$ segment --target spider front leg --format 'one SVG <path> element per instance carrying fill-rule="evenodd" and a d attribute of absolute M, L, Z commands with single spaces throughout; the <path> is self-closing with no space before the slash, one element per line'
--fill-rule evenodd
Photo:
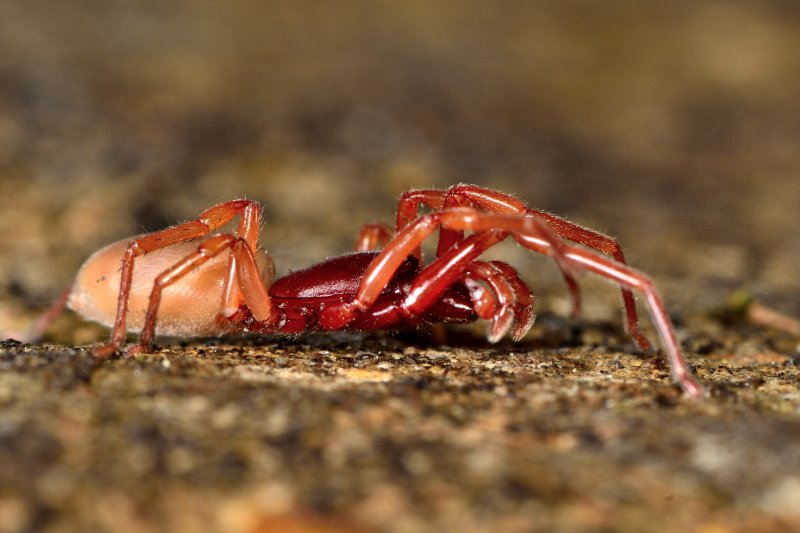
<path fill-rule="evenodd" d="M 205 211 L 195 220 L 142 236 L 132 241 L 127 247 L 123 256 L 118 299 L 115 319 L 110 341 L 96 351 L 98 356 L 106 356 L 120 349 L 126 338 L 128 303 L 131 286 L 135 259 L 147 253 L 179 243 L 202 237 L 230 222 L 238 214 L 240 219 L 236 234 L 247 242 L 249 247 L 255 251 L 257 244 L 260 215 L 260 206 L 255 202 L 247 200 L 235 200 L 213 206 Z M 243 298 L 237 284 L 233 283 L 236 268 L 232 257 L 228 264 L 223 305 L 224 314 L 235 312 Z"/>

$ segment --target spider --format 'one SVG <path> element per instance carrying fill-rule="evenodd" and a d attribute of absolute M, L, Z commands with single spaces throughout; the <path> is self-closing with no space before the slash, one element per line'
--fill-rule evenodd
<path fill-rule="evenodd" d="M 445 190 L 413 190 L 403 193 L 398 204 L 394 229 L 382 224 L 367 224 L 360 232 L 354 252 L 337 256 L 273 281 L 275 268 L 268 254 L 257 245 L 261 210 L 259 203 L 241 198 L 210 207 L 194 220 L 159 231 L 112 243 L 91 256 L 82 266 L 73 284 L 31 329 L 24 340 L 33 341 L 66 305 L 90 320 L 112 327 L 111 340 L 95 351 L 100 358 L 121 350 L 128 331 L 139 332 L 139 343 L 129 351 L 150 351 L 155 334 L 171 336 L 209 336 L 234 332 L 297 333 L 308 330 L 395 329 L 412 325 L 440 323 L 467 323 L 481 318 L 490 320 L 488 340 L 493 343 L 508 335 L 518 342 L 535 322 L 534 297 L 514 267 L 504 262 L 478 259 L 486 250 L 510 237 L 527 249 L 554 258 L 569 289 L 575 314 L 580 310 L 580 292 L 574 275 L 587 270 L 621 285 L 628 334 L 644 352 L 652 348 L 640 330 L 632 290 L 643 294 L 670 365 L 672 377 L 688 396 L 698 398 L 705 394 L 684 360 L 669 316 L 650 278 L 628 266 L 617 240 L 542 211 L 531 209 L 511 195 L 473 185 L 459 184 Z M 426 264 L 422 261 L 421 243 L 438 231 L 439 238 L 434 259 Z M 238 216 L 240 221 L 234 233 L 211 234 Z M 430 210 L 419 216 L 420 206 Z"/>

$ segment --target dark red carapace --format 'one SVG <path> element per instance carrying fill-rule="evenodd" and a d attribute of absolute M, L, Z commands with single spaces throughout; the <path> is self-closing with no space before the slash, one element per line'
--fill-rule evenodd
<path fill-rule="evenodd" d="M 553 258 L 561 271 L 572 296 L 574 313 L 581 308 L 575 273 L 590 271 L 621 285 L 628 332 L 643 351 L 651 346 L 640 330 L 632 290 L 643 294 L 667 355 L 674 380 L 692 397 L 702 397 L 703 391 L 688 369 L 661 298 L 649 278 L 628 266 L 616 240 L 542 211 L 534 210 L 510 195 L 471 185 L 457 185 L 447 190 L 414 190 L 404 193 L 399 201 L 394 228 L 375 223 L 362 228 L 354 252 L 333 258 L 273 281 L 274 268 L 268 254 L 258 246 L 260 205 L 250 200 L 234 200 L 211 207 L 194 220 L 167 229 L 114 243 L 94 254 L 82 267 L 73 285 L 33 327 L 26 340 L 36 338 L 65 304 L 88 318 L 113 327 L 110 343 L 96 350 L 101 357 L 122 349 L 128 330 L 141 332 L 137 350 L 149 350 L 155 334 L 184 336 L 221 334 L 239 331 L 293 333 L 311 330 L 360 329 L 395 329 L 410 325 L 469 322 L 481 318 L 490 319 L 489 340 L 495 342 L 508 333 L 515 341 L 522 338 L 534 322 L 534 297 L 511 264 L 479 259 L 486 250 L 509 237 L 527 249 Z M 423 263 L 420 244 L 436 232 L 439 239 L 434 259 Z M 234 233 L 211 234 L 238 216 L 240 221 Z M 421 206 L 429 211 L 420 215 Z"/>
<path fill-rule="evenodd" d="M 378 254 L 374 252 L 358 252 L 335 257 L 304 270 L 292 273 L 276 281 L 268 290 L 274 307 L 286 317 L 280 331 L 291 332 L 300 332 L 315 328 L 330 329 L 324 322 L 320 323 L 320 316 L 326 308 L 344 303 L 355 295 L 363 275 Z M 450 285 L 428 309 L 416 316 L 403 312 L 401 306 L 420 270 L 419 263 L 414 257 L 408 257 L 399 267 L 374 303 L 363 312 L 359 313 L 346 325 L 350 328 L 361 330 L 380 329 L 394 329 L 413 324 L 446 322 L 453 323 L 465 323 L 477 319 L 467 287 L 460 283 Z"/>

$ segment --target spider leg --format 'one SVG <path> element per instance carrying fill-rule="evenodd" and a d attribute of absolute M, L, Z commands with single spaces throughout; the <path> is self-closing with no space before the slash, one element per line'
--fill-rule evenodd
<path fill-rule="evenodd" d="M 213 206 L 202 213 L 196 220 L 138 237 L 129 244 L 123 256 L 119 294 L 114 325 L 109 343 L 100 349 L 99 353 L 106 354 L 118 350 L 124 342 L 127 329 L 126 321 L 129 295 L 131 287 L 135 258 L 158 249 L 204 236 L 227 223 L 239 214 L 240 220 L 236 234 L 244 240 L 253 251 L 257 246 L 260 212 L 260 206 L 255 202 L 247 200 L 234 200 Z M 237 269 L 234 256 L 230 258 L 223 290 L 223 305 L 224 313 L 232 313 L 237 309 L 243 297 L 237 281 Z"/>
<path fill-rule="evenodd" d="M 0 338 L 10 338 L 25 343 L 34 343 L 40 340 L 43 334 L 64 310 L 72 290 L 72 285 L 70 285 L 59 294 L 59 295 L 43 313 L 23 332 L 9 331 L 4 331 L 0 332 Z"/>
<path fill-rule="evenodd" d="M 452 187 L 447 191 L 448 196 L 458 198 L 451 202 L 455 205 L 464 205 L 464 198 L 474 206 L 484 211 L 507 214 L 532 214 L 546 223 L 561 238 L 589 247 L 612 257 L 619 263 L 626 264 L 626 260 L 618 241 L 601 233 L 588 229 L 557 216 L 543 211 L 528 208 L 525 203 L 507 194 L 474 185 L 459 184 Z M 623 286 L 621 290 L 624 304 L 627 332 L 644 352 L 651 351 L 651 345 L 638 326 L 638 316 L 633 295 L 630 289 Z M 579 314 L 581 306 L 579 288 L 573 276 L 561 269 L 573 301 L 572 315 Z M 449 202 L 447 198 L 444 202 L 446 207 Z"/>
<path fill-rule="evenodd" d="M 269 296 L 260 276 L 252 250 L 244 239 L 231 234 L 223 234 L 211 237 L 199 244 L 196 251 L 186 256 L 155 278 L 149 300 L 149 304 L 141 332 L 137 350 L 145 352 L 150 350 L 155 333 L 158 311 L 163 290 L 173 284 L 211 259 L 225 251 L 230 249 L 236 268 L 239 290 L 244 302 L 256 320 L 264 322 L 273 316 Z M 100 355 L 107 355 L 113 347 L 109 346 Z"/>
<path fill-rule="evenodd" d="M 625 265 L 593 252 L 576 247 L 570 247 L 567 257 L 585 269 L 639 292 L 645 296 L 651 316 L 667 354 L 667 359 L 670 365 L 672 377 L 684 390 L 690 396 L 700 399 L 704 394 L 703 389 L 693 377 L 682 355 L 672 324 L 662 300 L 653 283 L 646 275 Z"/>
<path fill-rule="evenodd" d="M 617 283 L 622 287 L 637 291 L 645 297 L 650 315 L 666 352 L 666 357 L 670 367 L 673 380 L 680 385 L 686 394 L 694 398 L 704 397 L 702 386 L 694 379 L 683 356 L 671 321 L 659 294 L 649 277 L 621 262 L 607 257 L 593 250 L 568 245 L 565 250 L 567 259 L 582 269 L 592 272 Z M 537 252 L 542 243 L 535 235 L 527 232 L 513 233 L 518 242 Z"/>
<path fill-rule="evenodd" d="M 354 246 L 354 250 L 360 252 L 375 250 L 386 245 L 392 238 L 394 232 L 388 225 L 380 223 L 365 224 L 359 233 Z"/>
<path fill-rule="evenodd" d="M 533 214 L 517 215 L 486 214 L 467 208 L 454 208 L 433 213 L 420 217 L 403 229 L 395 238 L 371 263 L 364 276 L 354 299 L 328 308 L 323 312 L 320 323 L 325 327 L 341 327 L 352 321 L 356 314 L 369 308 L 375 301 L 401 263 L 419 244 L 439 227 L 475 232 L 424 269 L 415 279 L 402 306 L 405 315 L 414 317 L 418 310 L 424 309 L 464 272 L 480 254 L 510 234 L 526 248 L 545 255 L 556 256 L 561 252 L 572 268 L 590 271 L 644 295 L 652 318 L 666 352 L 673 379 L 692 397 L 702 397 L 704 393 L 701 386 L 693 377 L 683 357 L 670 319 L 652 281 L 645 275 L 596 251 L 561 243 L 557 249 L 545 224 Z"/>
<path fill-rule="evenodd" d="M 407 191 L 402 194 L 398 203 L 396 214 L 396 224 L 395 229 L 398 233 L 418 217 L 419 206 L 425 206 L 435 209 L 442 209 L 446 193 L 445 191 L 430 189 L 416 189 Z M 410 255 L 414 256 L 421 261 L 422 258 L 421 247 L 417 246 Z"/>
<path fill-rule="evenodd" d="M 403 193 L 399 199 L 396 215 L 396 232 L 402 230 L 410 223 L 418 218 L 418 211 L 420 206 L 426 206 L 435 209 L 440 209 L 444 207 L 444 200 L 446 196 L 446 191 L 431 189 L 415 189 Z"/>

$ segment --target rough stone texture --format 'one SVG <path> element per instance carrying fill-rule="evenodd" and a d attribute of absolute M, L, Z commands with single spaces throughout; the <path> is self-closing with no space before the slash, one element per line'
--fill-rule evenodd
<path fill-rule="evenodd" d="M 658 356 L 638 354 L 621 328 L 617 290 L 591 278 L 583 279 L 586 313 L 574 320 L 554 267 L 510 245 L 496 251 L 522 270 L 537 293 L 541 316 L 524 342 L 486 345 L 481 324 L 439 336 L 417 333 L 162 341 L 154 353 L 97 363 L 90 348 L 108 333 L 66 314 L 41 346 L 0 343 L 0 531 L 577 531 L 774 531 L 800 527 L 799 337 L 752 321 L 738 302 L 749 299 L 790 316 L 800 316 L 800 149 L 797 73 L 800 69 L 800 11 L 792 2 L 537 2 L 332 3 L 175 1 L 128 4 L 4 2 L 0 12 L 0 329 L 23 329 L 65 284 L 90 252 L 118 238 L 188 219 L 212 203 L 243 196 L 263 200 L 267 219 L 262 241 L 283 273 L 348 249 L 362 222 L 391 219 L 397 195 L 406 188 L 473 182 L 516 194 L 531 204 L 619 237 L 631 263 L 653 276 L 673 316 L 681 342 L 710 398 L 694 403 L 683 399 Z"/>

